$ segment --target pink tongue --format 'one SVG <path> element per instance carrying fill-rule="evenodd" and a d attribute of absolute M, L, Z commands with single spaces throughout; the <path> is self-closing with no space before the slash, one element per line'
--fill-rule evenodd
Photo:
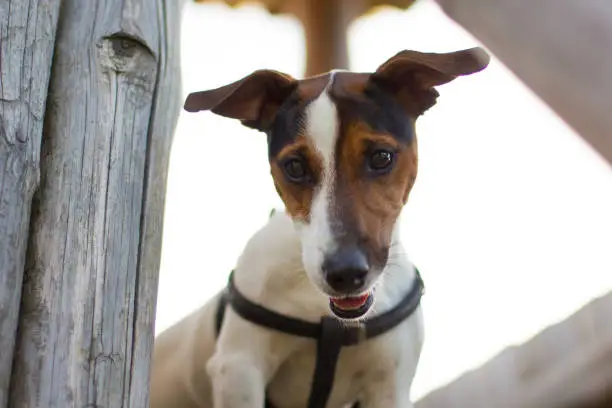
<path fill-rule="evenodd" d="M 355 309 L 361 307 L 367 300 L 370 294 L 366 294 L 357 297 L 335 298 L 331 298 L 331 301 L 338 307 L 342 309 Z"/>

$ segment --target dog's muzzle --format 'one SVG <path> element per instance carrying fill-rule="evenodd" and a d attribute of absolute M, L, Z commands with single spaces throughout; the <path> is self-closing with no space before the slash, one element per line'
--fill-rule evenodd
<path fill-rule="evenodd" d="M 364 252 L 355 247 L 345 247 L 338 250 L 326 258 L 323 267 L 323 273 L 326 282 L 332 290 L 341 295 L 330 297 L 330 310 L 338 317 L 344 319 L 355 319 L 365 315 L 373 303 L 373 291 L 366 289 L 370 267 L 368 261 Z"/>

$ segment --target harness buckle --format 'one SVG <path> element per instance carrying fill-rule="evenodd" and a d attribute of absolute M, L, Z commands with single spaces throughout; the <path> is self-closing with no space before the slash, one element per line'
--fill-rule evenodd
<path fill-rule="evenodd" d="M 352 346 L 360 344 L 367 340 L 367 336 L 366 325 L 361 322 L 355 323 L 349 325 L 343 326 L 343 344 L 346 346 Z"/>

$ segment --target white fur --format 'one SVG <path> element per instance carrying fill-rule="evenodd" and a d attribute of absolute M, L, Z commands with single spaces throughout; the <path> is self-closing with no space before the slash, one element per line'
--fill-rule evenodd
<path fill-rule="evenodd" d="M 305 123 L 306 133 L 320 157 L 322 168 L 321 180 L 315 191 L 310 210 L 310 223 L 301 226 L 300 231 L 302 235 L 303 261 L 307 273 L 310 278 L 321 290 L 326 291 L 328 287 L 322 277 L 321 271 L 324 257 L 334 251 L 336 245 L 330 223 L 330 200 L 333 193 L 333 186 L 335 181 L 334 160 L 339 128 L 339 122 L 336 108 L 329 96 L 328 92 L 333 82 L 335 75 L 332 71 L 328 84 L 324 90 L 309 106 L 306 112 L 306 119 Z"/>
<path fill-rule="evenodd" d="M 277 408 L 304 408 L 310 389 L 315 358 L 315 341 L 284 334 L 263 328 L 244 320 L 228 307 L 219 339 L 214 338 L 213 322 L 218 296 L 156 338 L 151 383 L 151 408 L 263 408 L 265 386 Z M 329 313 L 328 298 L 311 284 L 304 270 L 301 239 L 290 218 L 284 212 L 276 212 L 264 227 L 253 236 L 240 257 L 235 270 L 236 285 L 243 294 L 253 301 L 283 314 L 314 322 Z M 387 333 L 358 345 L 343 348 L 338 362 L 336 381 L 327 407 L 339 408 L 359 397 L 363 408 L 411 408 L 410 389 L 423 342 L 422 317 L 420 307 L 412 316 Z M 376 301 L 372 315 L 377 315 L 396 305 L 409 291 L 414 282 L 415 271 L 399 243 L 395 241 L 391 255 L 393 260 L 378 283 Z M 201 271 L 205 273 L 221 273 L 221 271 Z"/>

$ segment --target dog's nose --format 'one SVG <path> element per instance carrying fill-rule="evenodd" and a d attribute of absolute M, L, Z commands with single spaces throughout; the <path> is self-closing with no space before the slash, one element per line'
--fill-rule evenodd
<path fill-rule="evenodd" d="M 336 291 L 346 293 L 359 291 L 364 285 L 369 268 L 368 262 L 364 253 L 357 249 L 352 248 L 342 249 L 327 257 L 323 265 L 323 270 L 325 278 L 330 287 Z"/>

